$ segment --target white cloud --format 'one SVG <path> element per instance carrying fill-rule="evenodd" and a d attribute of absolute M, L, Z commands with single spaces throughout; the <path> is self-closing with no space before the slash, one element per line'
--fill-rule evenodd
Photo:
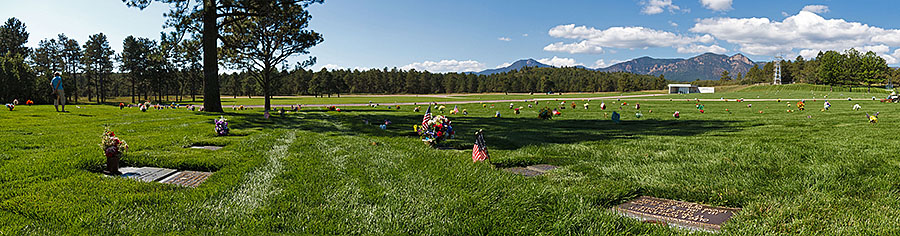
<path fill-rule="evenodd" d="M 575 59 L 569 58 L 560 58 L 555 56 L 552 58 L 545 58 L 537 60 L 538 62 L 549 65 L 557 67 L 571 67 L 579 65 L 583 66 L 583 64 L 579 63 L 576 62 Z"/>
<path fill-rule="evenodd" d="M 504 63 L 503 63 L 499 65 L 496 67 L 495 68 L 495 69 L 500 68 L 508 67 L 508 66 L 512 65 L 512 63 L 506 62 Z"/>
<path fill-rule="evenodd" d="M 499 37 L 498 40 L 503 41 L 511 41 L 511 38 L 507 37 Z"/>
<path fill-rule="evenodd" d="M 727 52 L 728 50 L 717 45 L 711 45 L 707 46 L 703 45 L 699 45 L 691 44 L 692 45 L 682 46 L 678 47 L 677 50 L 678 53 L 704 53 L 709 52 L 713 53 L 720 54 Z"/>
<path fill-rule="evenodd" d="M 784 11 L 781 12 L 782 16 L 786 17 L 790 16 L 790 14 Z"/>
<path fill-rule="evenodd" d="M 894 29 L 885 29 L 856 22 L 848 22 L 842 19 L 826 19 L 810 11 L 801 11 L 795 15 L 788 17 L 780 22 L 771 20 L 767 18 L 711 18 L 699 20 L 689 31 L 709 34 L 717 38 L 740 46 L 740 51 L 754 55 L 774 55 L 780 53 L 790 53 L 796 50 L 804 57 L 814 56 L 821 50 L 836 50 L 841 51 L 851 48 L 863 49 L 867 48 L 874 51 L 887 52 L 892 47 L 900 47 L 900 30 Z"/>
<path fill-rule="evenodd" d="M 666 10 L 673 13 L 676 11 L 681 10 L 679 6 L 672 4 L 672 0 L 644 0 L 639 3 L 644 6 L 641 11 L 644 14 L 651 15 L 661 13 Z"/>
<path fill-rule="evenodd" d="M 830 11 L 829 7 L 824 5 L 807 5 L 800 11 L 805 11 L 819 14 L 826 13 Z"/>
<path fill-rule="evenodd" d="M 407 70 L 414 69 L 420 71 L 427 71 L 435 73 L 452 72 L 465 72 L 480 71 L 485 69 L 485 65 L 477 61 L 471 60 L 462 61 L 452 60 L 442 60 L 438 62 L 431 61 L 417 62 L 413 63 L 400 67 L 400 69 Z"/>
<path fill-rule="evenodd" d="M 605 62 L 604 59 L 600 59 L 594 62 L 596 63 L 593 64 L 593 68 L 605 68 L 618 63 L 622 62 L 624 61 L 618 60 L 612 60 L 608 63 Z"/>
<path fill-rule="evenodd" d="M 558 25 L 549 30 L 549 34 L 551 37 L 582 40 L 577 42 L 571 43 L 558 42 L 546 46 L 543 50 L 548 51 L 575 53 L 604 53 L 604 47 L 633 49 L 638 48 L 667 47 L 685 45 L 696 43 L 711 43 L 716 40 L 711 35 L 693 36 L 686 36 L 664 31 L 657 30 L 641 27 L 613 27 L 603 30 L 581 26 L 576 27 L 573 23 L 568 25 Z"/>
<path fill-rule="evenodd" d="M 863 53 L 870 51 L 874 52 L 878 54 L 884 54 L 890 52 L 890 48 L 888 46 L 881 44 L 883 45 L 865 46 L 859 50 Z"/>
<path fill-rule="evenodd" d="M 669 24 L 674 27 L 678 27 L 678 24 L 672 21 L 668 21 Z"/>
<path fill-rule="evenodd" d="M 803 57 L 804 59 L 808 60 L 816 57 L 820 50 L 808 49 L 804 49 L 799 52 L 799 55 Z"/>
<path fill-rule="evenodd" d="M 593 53 L 597 54 L 605 52 L 602 47 L 594 45 L 590 45 L 587 41 L 582 41 L 577 43 L 568 44 L 561 42 L 554 43 L 546 46 L 544 48 L 545 51 L 561 52 L 567 52 L 572 54 L 579 53 Z"/>
<path fill-rule="evenodd" d="M 526 33 L 521 35 L 524 37 L 528 37 L 530 35 Z"/>
<path fill-rule="evenodd" d="M 326 65 L 319 67 L 318 71 L 319 70 L 321 70 L 321 68 L 326 68 L 328 70 L 343 70 L 348 68 L 334 64 L 326 64 Z"/>
<path fill-rule="evenodd" d="M 899 60 L 895 57 L 891 55 L 881 55 L 882 58 L 884 58 L 886 63 L 890 65 L 893 64 L 897 64 L 900 60 Z"/>
<path fill-rule="evenodd" d="M 887 64 L 896 64 L 900 63 L 900 49 L 896 49 L 892 54 L 888 55 L 881 55 L 882 58 L 884 58 Z"/>
<path fill-rule="evenodd" d="M 374 68 L 364 67 L 359 67 L 357 66 L 352 68 L 348 67 L 346 67 L 334 64 L 327 64 L 322 66 L 314 67 L 316 72 L 324 68 L 331 71 L 338 70 L 355 70 L 364 71 L 369 70 Z"/>
<path fill-rule="evenodd" d="M 727 11 L 732 9 L 732 0 L 700 0 L 701 3 L 705 8 L 710 9 L 716 11 L 723 11 L 721 12 Z"/>

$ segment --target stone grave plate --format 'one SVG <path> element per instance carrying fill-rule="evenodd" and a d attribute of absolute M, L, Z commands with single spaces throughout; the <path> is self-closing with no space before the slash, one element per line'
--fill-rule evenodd
<path fill-rule="evenodd" d="M 192 146 L 189 148 L 196 149 L 202 149 L 214 151 L 222 149 L 224 147 L 218 146 Z"/>
<path fill-rule="evenodd" d="M 695 203 L 671 200 L 646 196 L 641 197 L 614 207 L 613 209 L 626 216 L 646 222 L 656 223 L 660 222 L 664 222 L 672 226 L 694 230 L 700 230 L 714 232 L 719 230 L 724 223 L 740 210 L 739 208 L 729 208 L 708 206 Z"/>
<path fill-rule="evenodd" d="M 121 172 L 123 177 L 141 180 L 147 182 L 153 182 L 164 178 L 177 171 L 173 169 L 150 167 L 142 167 L 138 168 L 134 167 L 124 167 L 119 169 L 119 172 Z"/>
<path fill-rule="evenodd" d="M 530 169 L 519 167 L 514 167 L 510 168 L 506 168 L 502 170 L 515 174 L 523 175 L 529 177 L 537 176 L 543 174 L 542 172 L 535 171 Z"/>
<path fill-rule="evenodd" d="M 527 169 L 528 169 L 544 173 L 551 170 L 558 168 L 559 167 L 551 165 L 545 164 L 540 164 L 536 165 L 528 166 Z"/>
<path fill-rule="evenodd" d="M 187 171 L 183 171 L 172 175 L 158 182 L 161 182 L 159 183 L 175 184 L 187 187 L 196 187 L 200 184 L 206 181 L 206 179 L 213 173 L 209 172 Z"/>

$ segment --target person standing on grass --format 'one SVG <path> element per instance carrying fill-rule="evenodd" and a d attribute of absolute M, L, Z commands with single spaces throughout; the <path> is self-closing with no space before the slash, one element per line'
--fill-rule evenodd
<path fill-rule="evenodd" d="M 65 100 L 63 87 L 63 83 L 61 75 L 58 71 L 54 73 L 55 77 L 51 81 L 51 85 L 53 90 L 53 94 L 57 96 L 54 100 L 54 105 L 57 111 L 60 112 L 59 106 L 62 106 L 62 112 L 65 112 Z"/>

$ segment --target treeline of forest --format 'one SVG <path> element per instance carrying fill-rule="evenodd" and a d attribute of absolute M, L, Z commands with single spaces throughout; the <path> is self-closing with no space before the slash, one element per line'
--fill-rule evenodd
<path fill-rule="evenodd" d="M 818 84 L 834 86 L 865 86 L 869 87 L 876 85 L 895 84 L 900 81 L 900 68 L 890 68 L 887 64 L 885 59 L 870 51 L 865 53 L 852 48 L 843 52 L 832 51 L 819 52 L 815 58 L 807 60 L 801 56 L 797 56 L 794 60 L 786 60 L 781 62 L 782 84 L 797 83 Z M 748 71 L 746 75 L 739 73 L 735 75 L 723 70 L 719 80 L 694 81 L 692 84 L 703 86 L 734 85 L 741 84 L 772 83 L 776 66 L 774 62 L 768 62 L 761 67 L 757 64 Z"/>
<path fill-rule="evenodd" d="M 55 38 L 41 39 L 36 48 L 26 47 L 29 36 L 24 23 L 15 18 L 9 18 L 0 28 L 0 102 L 6 103 L 18 98 L 21 102 L 32 100 L 37 103 L 50 103 L 53 97 L 50 82 L 54 72 L 61 72 L 67 102 L 81 102 L 102 103 L 111 98 L 129 97 L 134 101 L 181 101 L 201 99 L 200 92 L 204 90 L 202 59 L 199 40 L 193 39 L 180 40 L 179 35 L 163 34 L 159 40 L 128 36 L 123 40 L 123 52 L 116 52 L 110 47 L 108 37 L 102 33 L 91 35 L 83 44 L 61 33 Z M 315 71 L 300 68 L 273 71 L 266 79 L 260 79 L 262 72 L 243 72 L 223 74 L 219 77 L 221 95 L 244 96 L 260 96 L 265 94 L 263 82 L 269 83 L 270 95 L 317 95 L 328 96 L 352 93 L 361 94 L 411 94 L 509 92 L 582 92 L 633 91 L 664 88 L 668 82 L 663 77 L 617 72 L 612 73 L 591 71 L 579 68 L 529 68 L 491 75 L 477 75 L 470 73 L 432 73 L 425 71 L 390 69 Z"/>
<path fill-rule="evenodd" d="M 345 94 L 412 94 L 457 93 L 518 92 L 596 92 L 652 90 L 665 88 L 669 82 L 662 76 L 641 75 L 619 72 L 597 72 L 575 67 L 555 68 L 527 68 L 489 75 L 478 75 L 470 73 L 432 73 L 425 71 L 391 69 L 349 70 L 324 70 L 317 71 L 305 70 L 283 71 L 274 82 L 274 95 L 318 95 L 327 96 Z M 234 73 L 221 76 L 223 93 L 235 96 L 257 96 L 261 94 L 260 87 L 248 73 Z"/>

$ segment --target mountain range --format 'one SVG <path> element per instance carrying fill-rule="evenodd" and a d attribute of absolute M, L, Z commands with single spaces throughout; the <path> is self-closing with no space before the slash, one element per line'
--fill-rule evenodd
<path fill-rule="evenodd" d="M 722 72 L 726 70 L 730 72 L 733 78 L 739 73 L 746 75 L 746 74 L 755 64 L 752 60 L 741 54 L 736 54 L 732 56 L 710 53 L 705 53 L 700 55 L 686 59 L 660 59 L 649 57 L 642 57 L 619 63 L 603 68 L 586 69 L 604 72 L 626 72 L 638 74 L 663 75 L 667 79 L 677 81 L 712 80 L 718 80 Z M 481 71 L 475 74 L 490 74 L 506 72 L 520 69 L 524 67 L 554 67 L 549 65 L 544 64 L 532 59 L 522 59 L 506 67 Z"/>

